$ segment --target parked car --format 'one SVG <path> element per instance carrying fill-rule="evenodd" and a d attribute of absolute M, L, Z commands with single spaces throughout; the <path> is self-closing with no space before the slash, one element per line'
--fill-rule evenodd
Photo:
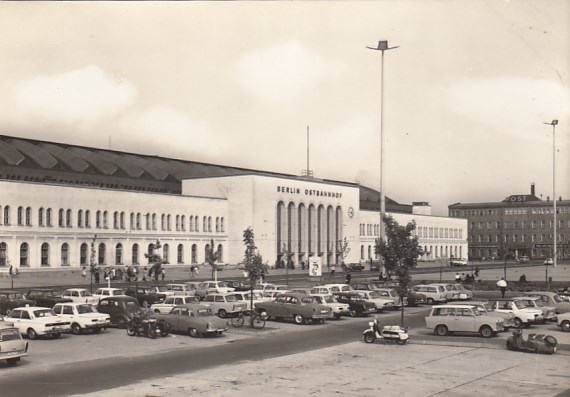
<path fill-rule="evenodd" d="M 383 296 L 376 291 L 362 290 L 356 292 L 367 301 L 373 303 L 376 307 L 377 312 L 385 310 L 391 310 L 395 308 L 395 301 L 388 297 Z"/>
<path fill-rule="evenodd" d="M 412 292 L 422 294 L 426 296 L 426 302 L 428 305 L 432 305 L 435 303 L 446 303 L 447 299 L 445 291 L 442 286 L 428 285 L 417 285 L 412 288 Z"/>
<path fill-rule="evenodd" d="M 559 294 L 555 292 L 541 291 L 532 291 L 524 294 L 526 296 L 535 297 L 539 298 L 536 303 L 540 306 L 548 306 L 555 307 L 557 315 L 558 314 L 566 313 L 570 312 L 570 302 L 563 299 Z"/>
<path fill-rule="evenodd" d="M 360 263 L 351 263 L 347 265 L 348 270 L 353 271 L 363 271 L 364 269 L 364 265 Z"/>
<path fill-rule="evenodd" d="M 556 314 L 556 308 L 552 306 L 540 305 L 539 306 L 540 298 L 536 297 L 515 297 L 511 299 L 519 302 L 518 306 L 523 305 L 525 307 L 538 309 L 542 311 L 544 321 L 557 321 Z"/>
<path fill-rule="evenodd" d="M 467 266 L 468 264 L 468 262 L 466 258 L 453 258 L 451 259 L 450 260 L 450 266 Z"/>
<path fill-rule="evenodd" d="M 36 306 L 51 308 L 57 303 L 70 302 L 73 300 L 61 297 L 61 292 L 57 291 L 53 289 L 48 289 L 36 288 L 28 291 L 25 296 L 28 299 L 34 301 Z"/>
<path fill-rule="evenodd" d="M 344 303 L 349 305 L 349 313 L 351 317 L 362 316 L 368 316 L 369 314 L 376 313 L 376 307 L 374 303 L 365 300 L 356 292 L 337 292 L 333 294 L 336 298 L 339 303 Z"/>
<path fill-rule="evenodd" d="M 103 298 L 98 302 L 97 309 L 98 312 L 108 314 L 110 317 L 110 323 L 118 328 L 125 328 L 129 320 L 132 319 L 136 312 L 140 313 L 144 312 L 135 298 L 124 295 L 120 296 L 112 296 Z"/>
<path fill-rule="evenodd" d="M 27 335 L 29 339 L 35 339 L 39 336 L 47 335 L 51 335 L 53 339 L 60 337 L 62 333 L 66 333 L 70 331 L 70 322 L 60 318 L 53 313 L 50 308 L 35 306 L 23 307 L 13 309 L 11 313 L 7 316 L 7 320 L 14 323 L 14 327 L 18 328 L 19 332 L 23 335 Z"/>
<path fill-rule="evenodd" d="M 250 286 L 247 282 L 239 280 L 225 280 L 224 283 L 227 287 L 231 288 L 235 291 L 250 291 Z"/>
<path fill-rule="evenodd" d="M 459 302 L 455 303 L 459 305 L 475 306 L 479 311 L 486 313 L 486 315 L 499 318 L 503 320 L 503 326 L 505 330 L 515 327 L 515 316 L 511 313 L 501 312 L 495 311 L 489 306 L 488 302 L 482 301 L 471 301 L 467 302 Z"/>
<path fill-rule="evenodd" d="M 229 287 L 222 281 L 217 281 L 212 280 L 208 281 L 203 281 L 202 284 L 203 286 L 199 289 L 203 289 L 206 290 L 207 294 L 214 293 L 227 293 L 232 292 L 235 290 L 233 288 Z"/>
<path fill-rule="evenodd" d="M 365 290 L 374 290 L 378 288 L 374 283 L 370 282 L 352 282 L 350 286 L 352 290 L 358 291 Z"/>
<path fill-rule="evenodd" d="M 246 310 L 249 310 L 248 311 L 252 309 L 251 304 L 252 300 L 251 299 L 251 294 L 250 292 L 242 291 L 234 291 L 233 293 L 236 297 L 237 301 L 241 303 L 242 302 L 246 304 Z M 253 303 L 255 306 L 255 303 L 260 302 L 262 297 L 261 294 L 253 292 Z"/>
<path fill-rule="evenodd" d="M 118 288 L 100 287 L 93 294 L 99 301 L 105 297 L 109 297 L 126 296 L 124 289 Z"/>
<path fill-rule="evenodd" d="M 278 290 L 269 291 L 261 293 L 262 292 L 256 292 L 254 289 L 254 294 L 258 295 L 259 297 L 259 301 L 264 302 L 271 301 L 275 300 L 275 298 L 285 292 L 292 292 L 290 291 L 276 291 Z"/>
<path fill-rule="evenodd" d="M 202 304 L 191 304 L 173 307 L 170 312 L 166 314 L 156 314 L 153 316 L 159 320 L 165 320 L 171 327 L 171 332 L 183 332 L 193 337 L 204 336 L 220 335 L 227 330 L 228 325 L 226 320 L 221 319 L 213 314 L 210 307 Z"/>
<path fill-rule="evenodd" d="M 25 297 L 21 292 L 8 290 L 0 291 L 0 314 L 3 315 L 9 314 L 14 308 L 28 305 L 31 306 L 35 305 L 34 301 Z"/>
<path fill-rule="evenodd" d="M 458 290 L 452 285 L 454 284 L 440 283 L 432 283 L 428 285 L 442 287 L 445 293 L 446 299 L 448 301 L 452 301 L 459 300 L 460 295 Z"/>
<path fill-rule="evenodd" d="M 453 284 L 448 284 L 451 286 L 456 290 L 459 294 L 458 300 L 460 301 L 471 300 L 473 297 L 473 292 L 465 287 L 463 284 L 455 283 Z"/>
<path fill-rule="evenodd" d="M 518 260 L 520 264 L 521 263 L 528 263 L 529 261 L 529 257 L 527 256 L 520 256 Z"/>
<path fill-rule="evenodd" d="M 28 342 L 24 341 L 18 328 L 1 321 L 0 322 L 0 360 L 6 360 L 9 366 L 14 366 L 23 357 L 28 356 Z"/>
<path fill-rule="evenodd" d="M 391 299 L 394 301 L 394 308 L 401 307 L 402 305 L 402 301 L 396 290 L 391 288 L 377 288 L 373 291 L 376 291 L 380 296 L 384 298 Z M 404 297 L 403 303 L 405 307 L 406 306 L 408 305 L 408 297 Z"/>
<path fill-rule="evenodd" d="M 333 317 L 331 308 L 318 304 L 313 297 L 304 294 L 284 293 L 276 297 L 274 301 L 262 302 L 255 304 L 255 308 L 261 313 L 270 318 L 280 319 L 283 318 L 292 318 L 296 324 L 307 324 L 313 321 L 323 322 Z"/>
<path fill-rule="evenodd" d="M 315 286 L 310 290 L 311 294 L 334 294 L 338 292 L 348 292 L 353 291 L 353 290 L 350 285 L 346 284 L 326 284 L 322 285 L 319 285 Z"/>
<path fill-rule="evenodd" d="M 557 325 L 562 328 L 560 329 L 565 332 L 570 332 L 570 312 L 569 312 L 558 315 Z"/>
<path fill-rule="evenodd" d="M 490 300 L 488 305 L 492 308 L 493 311 L 508 313 L 512 313 L 515 317 L 515 327 L 520 328 L 524 326 L 528 327 L 533 324 L 544 323 L 544 318 L 541 309 L 531 308 L 527 307 L 524 303 L 512 299 L 508 299 L 498 299 Z"/>
<path fill-rule="evenodd" d="M 486 338 L 491 337 L 504 330 L 503 320 L 494 316 L 490 316 L 485 313 L 478 310 L 476 306 L 470 305 L 458 305 L 451 304 L 443 305 L 433 306 L 429 315 L 425 317 L 426 327 L 434 331 L 435 335 L 444 336 L 454 332 L 462 332 L 477 333 Z"/>
<path fill-rule="evenodd" d="M 346 316 L 350 314 L 350 306 L 346 303 L 341 303 L 332 295 L 312 295 L 315 300 L 315 302 L 324 306 L 330 307 L 332 311 L 333 319 L 338 319 L 342 316 Z"/>
<path fill-rule="evenodd" d="M 238 301 L 237 297 L 232 293 L 210 293 L 203 299 L 203 304 L 207 305 L 211 308 L 213 313 L 217 314 L 220 318 L 225 318 L 229 316 L 234 316 L 246 310 L 247 306 L 245 302 Z"/>
<path fill-rule="evenodd" d="M 164 294 L 166 296 L 171 296 L 175 294 L 174 291 L 168 290 L 167 286 L 165 285 L 160 285 L 158 286 L 153 286 L 147 287 L 151 292 L 156 293 Z"/>
<path fill-rule="evenodd" d="M 156 303 L 150 306 L 150 310 L 151 310 L 155 313 L 169 313 L 173 307 L 188 304 L 196 304 L 200 303 L 200 298 L 194 295 L 192 296 L 175 295 L 166 297 L 164 301 L 160 303 Z"/>
<path fill-rule="evenodd" d="M 409 289 L 407 293 L 408 306 L 417 306 L 422 305 L 427 303 L 427 297 L 423 294 L 415 292 L 410 289 Z"/>
<path fill-rule="evenodd" d="M 141 306 L 147 308 L 156 303 L 160 303 L 164 301 L 166 297 L 166 295 L 162 293 L 157 293 L 153 291 L 148 287 L 141 286 L 139 287 L 128 287 L 125 291 L 125 295 L 135 297 Z"/>
<path fill-rule="evenodd" d="M 61 295 L 64 298 L 70 299 L 72 302 L 79 303 L 97 304 L 99 298 L 92 295 L 90 291 L 86 289 L 82 288 L 70 288 L 64 290 Z"/>
<path fill-rule="evenodd" d="M 553 265 L 554 263 L 553 259 L 552 258 L 549 258 L 545 259 L 545 260 L 543 264 L 546 265 Z"/>
<path fill-rule="evenodd" d="M 60 303 L 55 305 L 52 312 L 62 319 L 70 322 L 71 332 L 76 335 L 80 335 L 86 330 L 90 330 L 97 334 L 108 327 L 110 324 L 110 316 L 107 314 L 99 313 L 92 304 L 71 302 L 69 303 Z"/>

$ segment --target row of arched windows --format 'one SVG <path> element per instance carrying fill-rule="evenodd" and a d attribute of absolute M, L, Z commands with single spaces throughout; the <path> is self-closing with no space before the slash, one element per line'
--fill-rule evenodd
<path fill-rule="evenodd" d="M 196 215 L 191 215 L 187 217 L 184 215 L 175 215 L 175 231 L 186 231 L 188 226 L 188 232 L 212 232 L 221 233 L 225 232 L 225 222 L 224 217 L 219 217 L 203 216 L 200 223 L 200 217 Z M 143 216 L 144 222 L 145 230 L 158 230 L 157 219 L 157 213 L 130 213 L 130 230 L 142 230 L 143 226 Z M 17 226 L 32 226 L 32 208 L 19 206 L 17 210 Z M 38 211 L 37 221 L 39 226 L 53 227 L 53 212 L 51 208 L 46 208 L 40 207 Z M 68 228 L 73 227 L 72 209 L 59 209 L 57 221 L 59 227 L 64 227 Z M 91 228 L 91 210 L 77 210 L 77 227 L 82 228 Z M 109 212 L 98 210 L 95 213 L 95 228 L 100 229 L 105 229 L 109 228 Z M 122 230 L 126 229 L 126 225 L 125 212 L 114 211 L 113 214 L 113 229 Z M 172 231 L 172 216 L 169 214 L 161 214 L 160 219 L 160 230 L 165 231 Z M 0 207 L 1 218 L 0 223 L 7 226 L 11 225 L 11 211 L 10 206 L 4 206 L 4 208 Z"/>
<path fill-rule="evenodd" d="M 137 265 L 141 264 L 141 257 L 139 244 L 135 243 L 132 247 L 130 260 L 124 257 L 123 243 L 117 243 L 114 247 L 114 254 L 111 262 L 107 263 L 107 244 L 103 243 L 99 243 L 95 248 L 95 253 L 94 258 L 97 265 Z M 25 267 L 30 266 L 30 247 L 28 243 L 22 242 L 19 248 L 19 266 Z M 60 249 L 59 264 L 62 266 L 68 266 L 76 263 L 71 263 L 71 251 L 69 243 L 62 243 Z M 41 246 L 40 255 L 40 266 L 51 266 L 51 247 L 49 243 L 44 242 Z M 90 264 L 91 250 L 87 243 L 82 243 L 79 248 L 79 266 L 85 266 Z M 0 266 L 8 266 L 8 245 L 4 242 L 0 242 Z M 176 248 L 176 261 L 179 265 L 185 263 L 184 244 L 178 244 Z M 165 262 L 170 263 L 170 244 L 163 244 L 160 254 Z M 198 244 L 192 244 L 191 249 L 190 263 L 194 264 L 198 262 Z M 223 263 L 223 247 L 220 243 L 217 248 L 218 253 L 218 261 Z M 147 245 L 147 253 L 149 256 L 153 254 L 153 244 Z M 209 249 L 209 243 L 204 246 L 204 259 Z"/>
<path fill-rule="evenodd" d="M 443 257 L 448 258 L 452 257 L 459 258 L 463 256 L 463 251 L 461 246 L 432 246 L 434 245 L 426 246 L 422 247 L 424 252 L 423 257 L 425 259 L 433 259 Z M 371 258 L 378 259 L 378 255 L 374 251 L 374 246 L 370 245 L 366 246 L 362 245 L 360 251 L 360 260 L 370 260 Z"/>

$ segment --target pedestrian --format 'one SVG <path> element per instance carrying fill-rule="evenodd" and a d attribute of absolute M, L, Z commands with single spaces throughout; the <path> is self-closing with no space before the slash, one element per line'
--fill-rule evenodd
<path fill-rule="evenodd" d="M 349 284 L 350 286 L 351 280 L 351 274 L 349 268 L 346 273 L 346 284 Z"/>
<path fill-rule="evenodd" d="M 165 269 L 162 269 L 161 272 L 161 276 L 163 282 L 165 279 Z"/>
<path fill-rule="evenodd" d="M 462 273 L 460 280 L 460 282 L 465 282 L 466 280 L 466 274 L 464 273 Z"/>
<path fill-rule="evenodd" d="M 477 279 L 479 276 L 479 268 L 477 265 L 475 268 L 474 274 Z"/>
<path fill-rule="evenodd" d="M 336 265 L 334 264 L 331 265 L 330 274 L 331 278 L 334 279 L 335 277 Z"/>
<path fill-rule="evenodd" d="M 460 282 L 461 281 L 461 277 L 458 272 L 457 272 L 455 276 L 455 280 L 456 282 Z"/>
<path fill-rule="evenodd" d="M 82 271 L 82 278 L 86 278 L 86 270 L 85 266 L 83 266 Z"/>
<path fill-rule="evenodd" d="M 95 283 L 98 284 L 99 284 L 100 280 L 100 276 L 99 271 L 98 269 L 95 269 L 94 274 Z"/>
<path fill-rule="evenodd" d="M 503 276 L 497 283 L 497 285 L 499 288 L 500 289 L 502 298 L 505 298 L 505 294 L 507 286 L 507 282 L 503 279 L 505 278 Z"/>
<path fill-rule="evenodd" d="M 147 280 L 147 274 L 148 270 L 146 266 L 145 266 L 143 270 L 143 276 L 142 280 L 145 281 Z"/>

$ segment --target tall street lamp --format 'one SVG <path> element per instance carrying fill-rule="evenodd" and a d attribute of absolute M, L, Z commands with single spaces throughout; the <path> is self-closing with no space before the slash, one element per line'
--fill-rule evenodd
<path fill-rule="evenodd" d="M 381 96 L 380 119 L 380 211 L 379 215 L 380 219 L 379 226 L 379 239 L 384 239 L 383 215 L 385 212 L 385 197 L 383 187 L 383 174 L 384 170 L 383 163 L 384 142 L 383 135 L 383 124 L 384 102 L 384 52 L 393 49 L 397 48 L 400 46 L 390 47 L 388 45 L 388 41 L 379 41 L 377 47 L 371 47 L 367 46 L 366 48 L 377 51 L 381 51 Z M 381 272 L 383 271 L 382 266 L 379 266 Z"/>
<path fill-rule="evenodd" d="M 556 148 L 555 131 L 555 127 L 558 123 L 558 120 L 554 119 L 549 123 L 543 123 L 548 125 L 552 125 L 553 133 L 553 218 L 554 222 L 553 229 L 553 265 L 555 269 L 557 266 L 557 222 L 556 185 Z"/>

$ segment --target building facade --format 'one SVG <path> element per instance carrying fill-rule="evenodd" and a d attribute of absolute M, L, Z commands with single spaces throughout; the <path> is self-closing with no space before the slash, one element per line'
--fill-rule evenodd
<path fill-rule="evenodd" d="M 161 256 L 171 265 L 203 264 L 211 247 L 218 252 L 220 262 L 235 264 L 244 260 L 243 231 L 249 227 L 254 231 L 256 244 L 265 261 L 272 267 L 288 261 L 295 268 L 317 256 L 324 265 L 358 262 L 372 258 L 379 225 L 378 207 L 379 193 L 357 184 L 253 170 L 4 136 L 0 136 L 0 272 L 16 265 L 20 270 L 77 268 L 94 263 L 100 266 L 144 266 L 156 240 L 162 243 Z M 465 256 L 467 224 L 466 220 L 431 216 L 428 203 L 403 205 L 387 198 L 387 209 L 400 222 L 416 221 L 421 244 L 427 253 L 424 259 Z M 341 247 L 344 240 L 348 249 Z"/>
<path fill-rule="evenodd" d="M 555 204 L 548 196 L 545 201 L 535 195 L 535 184 L 531 184 L 530 194 L 511 195 L 499 202 L 455 204 L 449 206 L 449 216 L 453 218 L 462 218 L 468 221 L 468 248 L 470 257 L 480 259 L 513 259 L 523 256 L 540 259 L 553 257 L 554 241 L 554 205 L 556 205 L 557 258 L 568 258 L 570 254 L 570 200 L 563 200 L 560 196 Z"/>

